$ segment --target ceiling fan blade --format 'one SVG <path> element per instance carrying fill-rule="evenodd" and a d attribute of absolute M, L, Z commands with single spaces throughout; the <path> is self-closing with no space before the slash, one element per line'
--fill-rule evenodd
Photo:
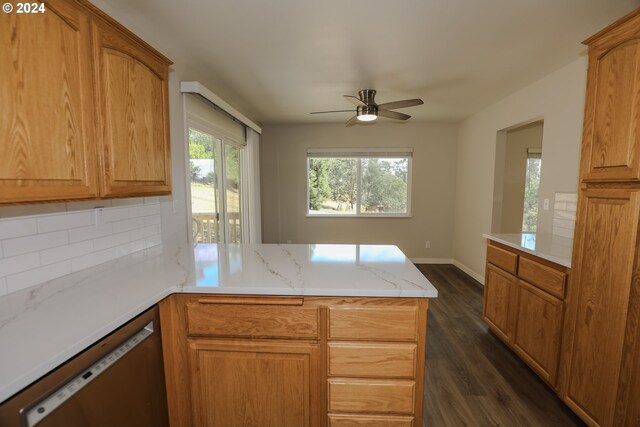
<path fill-rule="evenodd" d="M 379 109 L 378 114 L 379 116 L 400 120 L 406 120 L 410 118 L 412 116 L 394 111 L 380 110 Z"/>
<path fill-rule="evenodd" d="M 357 121 L 357 116 L 358 115 L 354 116 L 346 122 L 346 127 L 349 127 L 354 125 L 357 124 L 358 120 Z"/>
<path fill-rule="evenodd" d="M 340 110 L 324 111 L 312 112 L 309 114 L 316 114 L 331 113 L 348 112 L 356 112 L 356 110 L 351 109 L 349 110 Z"/>
<path fill-rule="evenodd" d="M 389 110 L 393 109 L 404 108 L 425 104 L 421 99 L 408 99 L 406 100 L 397 101 L 380 104 L 378 106 L 379 109 Z"/>
<path fill-rule="evenodd" d="M 366 104 L 361 100 L 357 97 L 350 95 L 343 95 L 345 96 L 343 97 L 352 103 L 356 106 L 366 106 Z"/>

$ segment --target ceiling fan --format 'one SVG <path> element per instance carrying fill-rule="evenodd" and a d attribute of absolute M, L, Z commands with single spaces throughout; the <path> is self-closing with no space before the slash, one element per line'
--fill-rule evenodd
<path fill-rule="evenodd" d="M 424 104 L 421 99 L 409 99 L 378 104 L 375 101 L 376 90 L 368 89 L 358 91 L 359 97 L 348 95 L 344 95 L 345 99 L 353 103 L 357 109 L 313 112 L 309 114 L 339 113 L 340 112 L 354 112 L 357 114 L 346 122 L 346 126 L 352 126 L 359 122 L 370 122 L 376 120 L 379 116 L 399 120 L 407 120 L 412 116 L 389 110 L 415 106 Z"/>

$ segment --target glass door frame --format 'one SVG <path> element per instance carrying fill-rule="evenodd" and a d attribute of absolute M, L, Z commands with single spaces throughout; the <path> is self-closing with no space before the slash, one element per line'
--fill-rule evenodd
<path fill-rule="evenodd" d="M 215 128 L 193 117 L 186 117 L 185 124 L 185 156 L 186 174 L 187 218 L 187 230 L 191 230 L 193 214 L 190 172 L 189 130 L 194 129 L 212 136 L 214 143 L 220 145 L 219 149 L 220 157 L 215 163 L 217 179 L 217 189 L 220 195 L 217 216 L 218 243 L 227 243 L 230 235 L 229 222 L 229 217 L 227 209 L 227 182 L 226 147 L 231 146 L 239 149 L 238 162 L 238 187 L 240 192 L 239 200 L 241 227 L 240 243 L 245 243 L 248 235 L 245 231 L 247 225 L 246 216 L 247 188 L 244 174 L 246 159 L 246 146 L 227 140 L 223 137 L 218 136 Z M 192 245 L 196 245 L 195 236 L 190 232 L 188 237 Z"/>

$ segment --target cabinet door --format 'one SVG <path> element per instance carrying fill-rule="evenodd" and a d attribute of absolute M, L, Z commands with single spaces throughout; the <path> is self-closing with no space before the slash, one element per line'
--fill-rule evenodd
<path fill-rule="evenodd" d="M 483 318 L 497 335 L 507 343 L 511 343 L 512 340 L 514 319 L 514 302 L 517 285 L 517 281 L 516 277 L 490 264 L 487 264 L 485 281 L 484 298 Z"/>
<path fill-rule="evenodd" d="M 88 198 L 97 197 L 96 169 L 94 161 L 94 126 L 91 61 L 91 37 L 88 17 L 70 2 L 59 0 L 46 2 L 46 12 L 38 15 L 12 13 L 0 15 L 0 50 L 2 57 L 0 64 L 0 149 L 0 203 Z"/>
<path fill-rule="evenodd" d="M 161 194 L 170 194 L 170 169 L 168 105 L 168 65 L 144 48 L 123 35 L 115 27 L 94 23 L 96 47 L 98 114 L 101 166 L 102 172 L 101 192 L 104 197 Z"/>
<path fill-rule="evenodd" d="M 542 377 L 555 388 L 560 349 L 563 314 L 563 302 L 557 298 L 523 281 L 519 281 L 518 292 L 518 306 L 516 318 L 516 328 L 514 336 L 514 348 L 527 363 Z"/>
<path fill-rule="evenodd" d="M 614 190 L 586 190 L 582 192 L 574 248 L 572 285 L 567 310 L 567 331 L 570 331 L 570 344 L 564 357 L 568 372 L 561 392 L 566 403 L 592 426 L 611 426 L 621 365 L 630 294 L 634 272 L 640 199 L 638 191 Z"/>
<path fill-rule="evenodd" d="M 587 103 L 585 111 L 585 124 L 583 160 L 586 164 L 581 175 L 588 180 L 640 180 L 640 127 L 637 123 L 640 111 L 640 16 L 633 20 L 629 21 L 612 35 L 596 42 L 594 46 L 590 46 L 590 55 L 587 94 Z"/>
<path fill-rule="evenodd" d="M 250 426 L 273 427 L 309 427 L 319 425 L 320 386 L 317 344 L 301 342 L 233 341 L 194 340 L 189 342 L 189 358 L 192 392 L 193 424 L 204 427 L 237 427 Z"/>

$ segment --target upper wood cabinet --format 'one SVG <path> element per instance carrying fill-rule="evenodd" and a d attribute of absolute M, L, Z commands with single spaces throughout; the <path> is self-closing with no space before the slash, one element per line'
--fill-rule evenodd
<path fill-rule="evenodd" d="M 167 86 L 168 67 L 171 62 L 89 3 L 82 0 L 54 0 L 45 2 L 46 12 L 39 14 L 0 14 L 0 51 L 4 54 L 0 66 L 0 160 L 0 204 L 165 194 L 170 192 L 169 132 Z"/>
<path fill-rule="evenodd" d="M 107 24 L 101 22 L 94 25 L 96 45 L 95 52 L 98 110 L 99 135 L 101 154 L 101 192 L 104 197 L 169 193 L 170 188 L 169 127 L 168 104 L 168 65 L 143 46 L 134 43 L 120 31 Z"/>
<path fill-rule="evenodd" d="M 0 65 L 0 203 L 97 197 L 98 193 L 96 176 L 93 93 L 91 62 L 90 15 L 65 0 L 47 1 L 47 12 L 39 15 L 21 14 L 0 14 L 0 50 L 2 57 Z"/>
<path fill-rule="evenodd" d="M 589 62 L 588 83 L 584 126 L 582 178 L 588 181 L 630 181 L 640 180 L 640 127 L 637 122 L 640 115 L 640 20 L 637 13 L 616 24 L 615 28 L 608 28 L 585 41 L 589 48 Z"/>

